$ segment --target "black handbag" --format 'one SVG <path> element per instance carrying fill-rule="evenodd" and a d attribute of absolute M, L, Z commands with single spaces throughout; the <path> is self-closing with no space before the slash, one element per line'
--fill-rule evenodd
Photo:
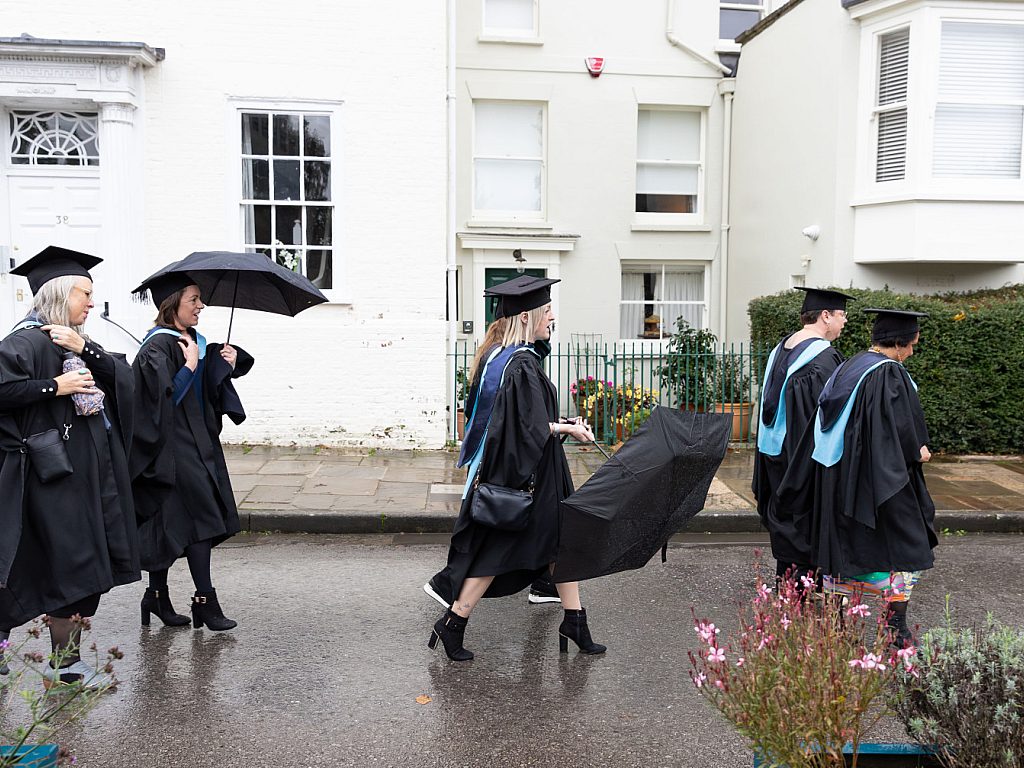
<path fill-rule="evenodd" d="M 73 474 L 74 470 L 63 439 L 58 429 L 53 428 L 43 432 L 28 436 L 23 441 L 27 451 L 30 463 L 39 481 L 44 484 L 65 478 Z"/>
<path fill-rule="evenodd" d="M 478 477 L 474 484 L 474 493 L 470 508 L 470 517 L 475 523 L 500 530 L 513 531 L 522 531 L 528 526 L 533 500 L 533 493 L 535 485 L 535 476 L 531 476 L 527 490 L 515 489 L 488 483 L 480 483 Z"/>

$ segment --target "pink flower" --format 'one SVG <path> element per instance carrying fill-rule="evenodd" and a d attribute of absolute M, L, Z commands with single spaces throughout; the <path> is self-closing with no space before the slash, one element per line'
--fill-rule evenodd
<path fill-rule="evenodd" d="M 769 634 L 765 634 L 761 636 L 761 640 L 756 650 L 761 650 L 768 645 L 774 640 L 774 636 Z"/>
<path fill-rule="evenodd" d="M 724 690 L 724 684 L 722 680 L 718 679 L 717 678 L 714 682 L 715 686 L 721 690 Z"/>
<path fill-rule="evenodd" d="M 815 580 L 811 578 L 807 574 L 800 576 L 800 581 L 804 589 L 809 590 L 813 589 L 815 586 Z"/>
<path fill-rule="evenodd" d="M 872 653 L 867 653 L 860 659 L 855 659 L 848 662 L 849 666 L 856 668 L 871 669 L 881 672 L 886 669 L 886 665 L 882 662 L 881 658 Z"/>
<path fill-rule="evenodd" d="M 701 622 L 695 626 L 695 630 L 704 642 L 711 643 L 715 636 L 721 631 L 712 623 Z"/>
<path fill-rule="evenodd" d="M 862 603 L 859 603 L 851 606 L 846 613 L 851 616 L 859 616 L 863 618 L 871 615 L 870 611 L 867 605 Z"/>
<path fill-rule="evenodd" d="M 848 662 L 849 666 L 853 668 L 864 668 L 864 662 L 860 659 L 853 659 Z"/>
<path fill-rule="evenodd" d="M 736 665 L 737 667 L 741 667 L 743 666 L 745 662 L 745 657 L 741 657 L 737 660 Z"/>
<path fill-rule="evenodd" d="M 912 646 L 908 646 L 905 648 L 901 649 L 896 652 L 896 657 L 905 661 L 916 655 L 917 649 Z"/>
<path fill-rule="evenodd" d="M 692 676 L 692 679 L 696 688 L 701 688 L 707 679 L 707 675 L 701 672 Z"/>
<path fill-rule="evenodd" d="M 792 623 L 792 622 L 785 613 L 781 618 L 780 623 L 784 630 L 787 630 Z"/>
<path fill-rule="evenodd" d="M 712 646 L 709 650 L 707 656 L 708 661 L 712 663 L 723 663 L 725 660 L 725 652 L 720 648 Z"/>
<path fill-rule="evenodd" d="M 770 587 L 763 583 L 758 585 L 758 594 L 762 599 L 766 599 L 770 596 L 772 591 Z"/>

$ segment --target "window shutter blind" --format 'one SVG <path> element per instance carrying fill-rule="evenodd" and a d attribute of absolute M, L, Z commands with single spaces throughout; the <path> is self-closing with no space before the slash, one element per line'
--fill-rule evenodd
<path fill-rule="evenodd" d="M 877 113 L 877 131 L 876 181 L 881 182 L 905 179 L 906 166 L 908 114 L 907 109 L 909 62 L 909 28 L 896 31 L 880 36 L 878 96 L 878 107 L 890 107 Z"/>
<path fill-rule="evenodd" d="M 944 177 L 1020 178 L 1022 133 L 1024 129 L 1024 59 L 1024 26 L 993 23 L 943 22 L 939 74 L 939 97 L 936 109 L 933 160 L 933 175 Z"/>

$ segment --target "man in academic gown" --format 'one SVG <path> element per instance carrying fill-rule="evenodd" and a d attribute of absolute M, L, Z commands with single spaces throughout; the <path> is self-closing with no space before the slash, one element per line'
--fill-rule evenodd
<path fill-rule="evenodd" d="M 923 463 L 930 459 L 928 434 L 916 386 L 902 363 L 911 356 L 920 335 L 918 319 L 923 313 L 882 309 L 866 309 L 877 315 L 872 332 L 872 347 L 839 366 L 822 392 L 812 430 L 808 430 L 806 447 L 811 450 L 811 461 L 791 464 L 779 491 L 783 503 L 793 491 L 809 486 L 814 488 L 813 524 L 816 563 L 825 575 L 825 591 L 844 593 L 856 591 L 885 597 L 890 607 L 889 622 L 899 646 L 912 639 L 906 623 L 907 602 L 921 571 L 932 568 L 937 538 L 934 529 L 934 505 L 924 482 Z"/>
<path fill-rule="evenodd" d="M 78 626 L 70 618 L 94 616 L 101 593 L 140 578 L 134 513 L 126 453 L 132 434 L 133 376 L 122 356 L 111 355 L 81 332 L 91 306 L 92 283 L 88 269 L 102 261 L 97 257 L 51 246 L 12 271 L 27 277 L 34 296 L 33 311 L 0 342 L 0 549 L 0 630 L 8 630 L 48 613 L 53 650 L 62 656 L 61 668 L 49 677 L 69 682 L 80 680 L 92 687 L 109 684 L 111 678 L 88 667 L 77 655 Z M 25 448 L 24 439 L 48 433 L 56 449 L 56 459 Z M 92 415 L 80 415 L 75 396 L 95 394 L 103 392 L 102 410 Z M 72 470 L 47 479 L 45 472 L 56 467 L 65 454 Z M 64 359 L 73 353 L 86 365 L 63 374 Z M 62 305 L 67 307 L 67 317 L 58 317 Z"/>
<path fill-rule="evenodd" d="M 796 447 L 813 416 L 821 390 L 843 358 L 830 344 L 838 338 L 846 322 L 846 304 L 852 297 L 838 291 L 800 287 L 806 293 L 800 313 L 802 329 L 783 338 L 770 354 L 763 378 L 759 412 L 759 422 L 752 488 L 763 525 L 768 529 L 778 577 L 789 575 L 794 579 L 816 571 L 811 556 L 810 525 L 810 494 L 791 505 L 781 506 L 775 493 L 795 453 Z"/>

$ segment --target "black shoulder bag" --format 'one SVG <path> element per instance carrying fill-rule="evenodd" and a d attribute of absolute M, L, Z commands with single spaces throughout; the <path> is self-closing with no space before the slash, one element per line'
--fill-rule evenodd
<path fill-rule="evenodd" d="M 474 491 L 470 509 L 470 517 L 475 523 L 500 530 L 513 531 L 522 531 L 528 526 L 533 501 L 533 492 L 535 488 L 535 473 L 529 480 L 527 490 L 514 489 L 489 483 L 480 483 L 478 474 L 473 485 Z"/>
<path fill-rule="evenodd" d="M 46 484 L 70 476 L 74 471 L 65 443 L 69 438 L 69 434 L 72 427 L 71 400 L 70 396 L 65 396 L 68 405 L 67 412 L 67 423 L 63 423 L 63 435 L 56 427 L 29 436 L 23 439 L 24 450 L 28 455 L 29 461 L 40 483 Z"/>

